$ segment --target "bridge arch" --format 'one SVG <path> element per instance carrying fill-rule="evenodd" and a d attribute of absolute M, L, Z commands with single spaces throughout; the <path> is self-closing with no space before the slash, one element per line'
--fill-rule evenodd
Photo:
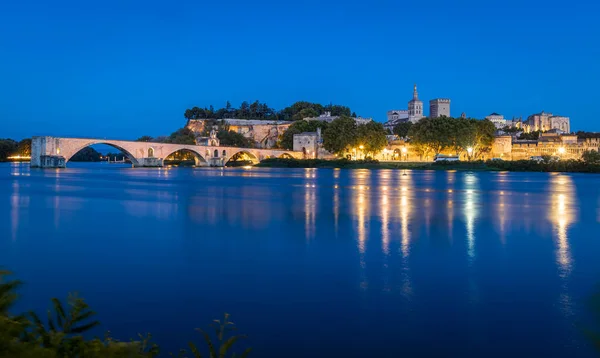
<path fill-rule="evenodd" d="M 293 155 L 290 154 L 286 152 L 278 156 L 278 158 L 292 159 L 294 158 Z"/>
<path fill-rule="evenodd" d="M 66 151 L 68 150 L 57 148 L 57 152 L 65 158 L 65 163 L 70 161 L 73 156 L 85 148 L 98 144 L 107 145 L 116 149 L 123 153 L 125 157 L 127 157 L 131 162 L 133 166 L 136 166 L 140 163 L 132 153 L 121 146 L 115 144 L 108 141 L 91 141 L 83 145 L 78 146 L 71 150 Z"/>
<path fill-rule="evenodd" d="M 225 162 L 225 164 L 229 163 L 231 161 L 236 161 L 242 159 L 243 161 L 246 157 L 247 159 L 245 160 L 249 160 L 254 164 L 258 164 L 260 161 L 258 157 L 255 154 L 248 150 L 239 150 L 232 154 Z"/>
<path fill-rule="evenodd" d="M 209 164 L 205 158 L 198 152 L 192 149 L 184 147 L 171 151 L 167 156 L 166 154 L 165 159 L 166 158 L 178 152 L 184 152 L 193 154 L 195 163 L 195 166 L 208 166 Z"/>

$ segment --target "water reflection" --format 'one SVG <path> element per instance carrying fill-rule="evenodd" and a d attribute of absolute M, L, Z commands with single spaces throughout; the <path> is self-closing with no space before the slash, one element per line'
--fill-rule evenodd
<path fill-rule="evenodd" d="M 381 216 L 381 224 L 382 246 L 382 250 L 385 256 L 389 255 L 390 231 L 389 227 L 390 213 L 389 192 L 389 188 L 385 185 L 381 186 L 380 202 L 379 204 Z"/>
<path fill-rule="evenodd" d="M 306 184 L 305 187 L 304 199 L 305 225 L 305 236 L 306 240 L 310 240 L 314 238 L 316 233 L 316 212 L 317 204 L 316 185 L 312 184 Z"/>
<path fill-rule="evenodd" d="M 569 225 L 572 224 L 575 218 L 575 209 L 573 203 L 575 196 L 574 188 L 571 177 L 566 175 L 556 175 L 551 178 L 551 197 L 550 220 L 553 224 L 553 228 L 556 235 L 556 242 L 557 246 L 556 255 L 556 260 L 559 267 L 560 276 L 565 279 L 570 273 L 572 269 L 572 259 L 569 246 L 568 229 Z"/>
<path fill-rule="evenodd" d="M 478 178 L 472 173 L 466 173 L 464 180 L 466 189 L 465 196 L 464 213 L 466 221 L 467 245 L 467 251 L 469 258 L 471 264 L 475 257 L 475 221 L 477 216 L 479 191 L 478 182 Z"/>
<path fill-rule="evenodd" d="M 414 198 L 408 198 L 411 194 L 411 190 L 414 190 L 414 184 L 412 181 L 412 171 L 409 175 L 404 175 L 401 177 L 400 196 L 399 208 L 401 232 L 401 247 L 402 259 L 401 263 L 402 267 L 402 283 L 401 292 L 405 298 L 409 299 L 413 292 L 411 280 L 409 257 L 411 246 L 411 233 L 409 229 L 411 210 L 411 206 Z"/>

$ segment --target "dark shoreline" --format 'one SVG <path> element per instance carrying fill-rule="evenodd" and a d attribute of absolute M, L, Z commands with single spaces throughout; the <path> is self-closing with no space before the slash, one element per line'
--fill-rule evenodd
<path fill-rule="evenodd" d="M 255 165 L 255 167 L 275 168 L 323 168 L 356 169 L 375 169 L 448 170 L 489 171 L 541 172 L 562 172 L 585 173 L 600 173 L 600 164 L 590 164 L 577 160 L 567 160 L 552 162 L 539 162 L 526 160 L 510 161 L 498 161 L 448 162 L 381 162 L 374 160 L 366 160 L 352 161 L 345 159 L 330 160 L 316 159 L 309 159 L 305 160 L 282 158 L 271 158 L 263 160 L 261 163 Z"/>

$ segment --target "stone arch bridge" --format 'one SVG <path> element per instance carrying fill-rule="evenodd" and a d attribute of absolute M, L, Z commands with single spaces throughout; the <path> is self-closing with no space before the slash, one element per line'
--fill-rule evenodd
<path fill-rule="evenodd" d="M 64 168 L 71 157 L 84 148 L 97 144 L 103 144 L 111 146 L 119 150 L 130 160 L 134 167 L 162 167 L 164 159 L 177 151 L 186 151 L 194 154 L 196 166 L 224 166 L 235 154 L 244 153 L 256 164 L 266 158 L 279 157 L 303 158 L 303 154 L 298 152 L 279 150 L 231 147 L 223 146 L 206 146 L 164 143 L 82 138 L 68 138 L 43 136 L 32 138 L 31 161 L 31 167 L 50 168 Z"/>

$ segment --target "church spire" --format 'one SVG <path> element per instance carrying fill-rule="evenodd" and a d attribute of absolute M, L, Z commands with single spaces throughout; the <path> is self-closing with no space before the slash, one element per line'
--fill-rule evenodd
<path fill-rule="evenodd" d="M 414 85 L 413 98 L 414 100 L 418 100 L 418 95 L 416 82 Z"/>

